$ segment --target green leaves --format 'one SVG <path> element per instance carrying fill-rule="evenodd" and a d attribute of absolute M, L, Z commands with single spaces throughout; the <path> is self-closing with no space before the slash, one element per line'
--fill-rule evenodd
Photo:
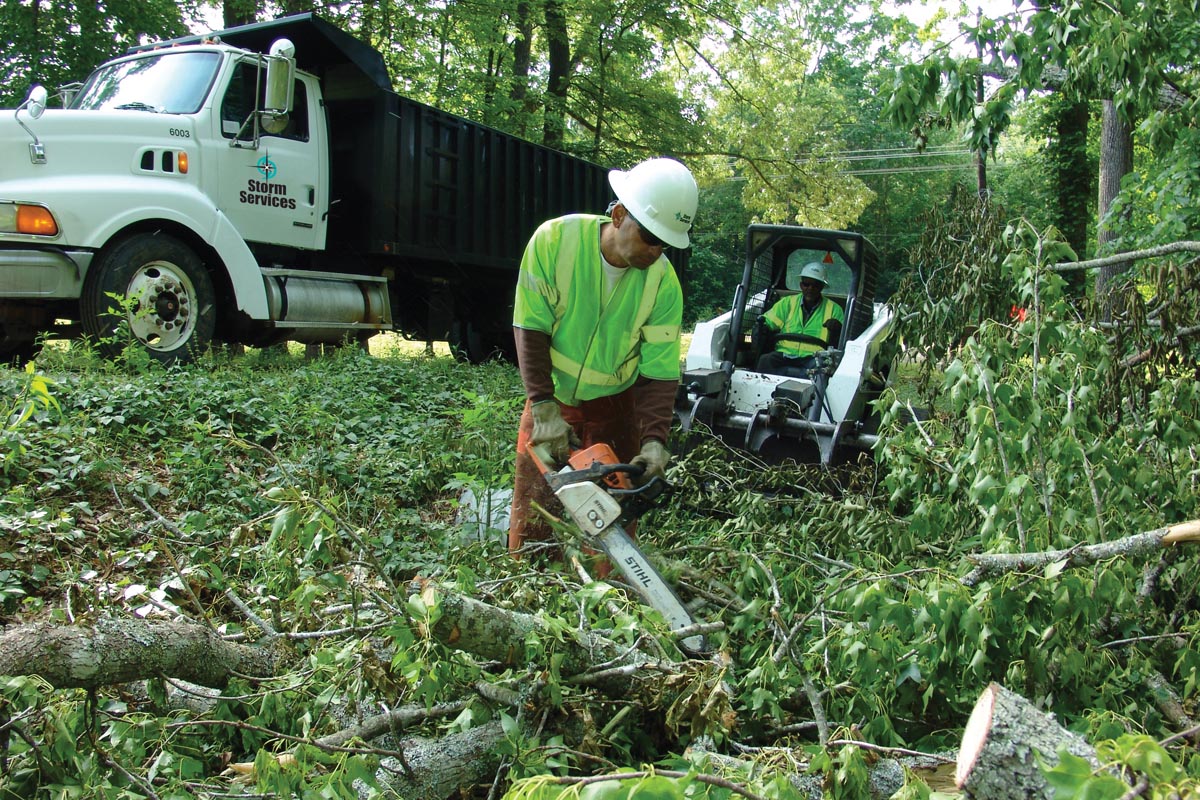
<path fill-rule="evenodd" d="M 1127 796 L 1132 782 L 1150 790 L 1147 796 L 1167 798 L 1189 796 L 1200 789 L 1200 776 L 1176 762 L 1170 753 L 1152 739 L 1144 735 L 1123 734 L 1116 739 L 1099 742 L 1097 752 L 1105 767 L 1098 770 L 1088 761 L 1063 750 L 1058 753 L 1058 763 L 1051 768 L 1042 765 L 1043 772 L 1057 797 L 1073 800 L 1113 800 Z M 1117 775 L 1124 775 L 1128 780 L 1124 780 Z"/>
<path fill-rule="evenodd" d="M 0 93 L 0 106 L 13 108 L 33 83 L 41 83 L 51 90 L 65 83 L 84 80 L 90 71 L 102 61 L 144 41 L 143 37 L 159 41 L 183 35 L 187 32 L 180 4 L 170 0 L 114 0 L 101 4 L 65 0 L 48 9 L 22 3 L 7 3 L 0 5 L 0 35 L 10 45 L 2 59 L 9 77 Z"/>

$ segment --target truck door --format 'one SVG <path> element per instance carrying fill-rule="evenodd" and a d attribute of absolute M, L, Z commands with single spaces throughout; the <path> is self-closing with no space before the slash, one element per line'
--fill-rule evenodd
<path fill-rule="evenodd" d="M 243 60 L 236 64 L 218 109 L 217 117 L 221 138 L 230 144 L 218 157 L 221 161 L 218 204 L 244 238 L 249 241 L 312 249 L 322 247 L 324 239 L 323 203 L 326 194 L 321 129 L 314 117 L 318 104 L 304 81 L 298 77 L 295 84 L 293 110 L 287 119 L 265 131 L 260 124 L 258 147 L 253 146 L 255 129 L 254 110 L 261 107 L 262 89 L 265 73 L 254 60 Z"/>

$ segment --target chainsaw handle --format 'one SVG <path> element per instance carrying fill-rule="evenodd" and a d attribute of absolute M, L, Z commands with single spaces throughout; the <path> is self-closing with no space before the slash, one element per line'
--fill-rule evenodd
<path fill-rule="evenodd" d="M 570 476 L 572 480 L 591 480 L 604 479 L 611 475 L 625 474 L 631 477 L 639 477 L 645 472 L 645 468 L 641 465 L 625 463 L 609 463 L 593 462 L 590 466 L 558 474 L 566 476 Z M 609 484 L 609 489 L 615 493 L 619 491 L 627 494 L 632 490 L 617 489 Z"/>
<path fill-rule="evenodd" d="M 606 477 L 612 474 L 624 473 L 632 477 L 637 477 L 643 474 L 646 469 L 641 465 L 599 461 L 592 461 L 588 467 L 574 467 L 570 473 L 581 479 L 591 480 Z M 547 443 L 542 442 L 537 444 L 529 443 L 525 446 L 526 452 L 532 459 L 542 475 L 560 472 L 562 465 L 553 456 Z M 572 456 L 581 451 L 573 449 Z"/>
<path fill-rule="evenodd" d="M 616 497 L 639 497 L 654 498 L 671 487 L 662 477 L 656 476 L 645 483 L 628 489 L 614 488 L 608 487 L 609 493 Z M 639 474 L 645 470 L 638 465 Z"/>

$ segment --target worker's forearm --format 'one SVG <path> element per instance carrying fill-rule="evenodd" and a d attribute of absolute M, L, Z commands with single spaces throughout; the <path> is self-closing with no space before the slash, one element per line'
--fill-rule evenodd
<path fill-rule="evenodd" d="M 532 402 L 549 399 L 555 395 L 552 377 L 552 365 L 550 351 L 550 336 L 542 332 L 529 330 L 514 326 L 514 337 L 520 375 L 525 388 L 527 398 Z"/>
<path fill-rule="evenodd" d="M 666 443 L 672 421 L 675 397 L 679 381 L 657 380 L 641 378 L 635 386 L 635 394 L 638 420 L 641 427 L 641 441 L 652 438 Z"/>

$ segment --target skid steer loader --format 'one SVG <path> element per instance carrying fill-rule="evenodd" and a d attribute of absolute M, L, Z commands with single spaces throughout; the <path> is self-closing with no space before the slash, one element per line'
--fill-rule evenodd
<path fill-rule="evenodd" d="M 676 418 L 685 434 L 705 426 L 729 445 L 757 454 L 771 464 L 786 460 L 830 464 L 847 460 L 855 452 L 872 448 L 878 417 L 872 403 L 887 386 L 897 349 L 892 332 L 892 310 L 874 299 L 880 264 L 877 250 L 863 235 L 844 231 L 757 224 L 747 228 L 745 268 L 730 311 L 695 327 L 675 405 Z M 770 374 L 756 371 L 759 357 L 773 349 L 778 339 L 799 337 L 795 334 L 774 334 L 760 319 L 781 297 L 799 292 L 799 275 L 805 264 L 823 263 L 829 282 L 822 294 L 841 305 L 845 318 L 838 341 L 829 343 L 800 377 Z"/>

